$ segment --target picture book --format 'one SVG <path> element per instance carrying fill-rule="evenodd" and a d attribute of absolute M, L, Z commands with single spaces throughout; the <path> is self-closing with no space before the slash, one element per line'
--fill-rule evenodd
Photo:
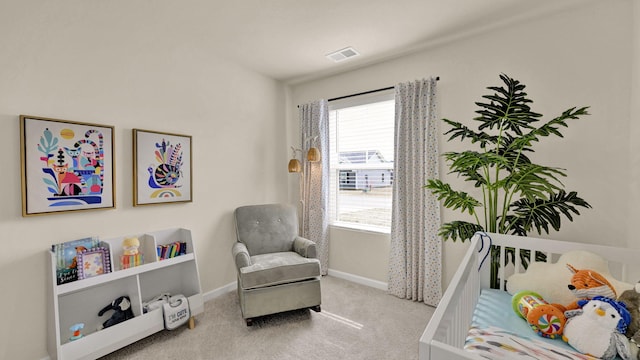
<path fill-rule="evenodd" d="M 95 237 L 89 237 L 52 245 L 51 251 L 55 254 L 56 264 L 56 271 L 57 283 L 58 285 L 78 280 L 77 267 L 77 253 L 86 250 L 94 248 L 99 245 L 99 240 L 97 236 Z"/>
<path fill-rule="evenodd" d="M 186 242 L 178 242 L 180 241 L 165 245 L 158 245 L 156 249 L 157 251 L 157 256 L 158 260 L 162 260 L 178 256 L 187 254 L 187 246 Z"/>

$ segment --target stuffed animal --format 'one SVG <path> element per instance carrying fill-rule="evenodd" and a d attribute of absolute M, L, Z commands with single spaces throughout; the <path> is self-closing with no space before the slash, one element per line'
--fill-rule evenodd
<path fill-rule="evenodd" d="M 596 296 L 603 296 L 611 298 L 616 298 L 616 291 L 606 278 L 592 270 L 581 270 L 575 269 L 571 264 L 566 264 L 568 269 L 573 273 L 570 283 L 567 286 L 577 299 L 566 305 L 554 303 L 549 303 L 543 300 L 527 309 L 526 314 L 519 314 L 525 318 L 535 332 L 544 337 L 554 338 L 562 333 L 566 318 L 564 314 L 566 310 L 578 309 L 577 300 L 591 299 Z M 512 298 L 512 304 L 517 313 L 515 306 L 515 301 L 521 301 L 516 299 L 522 292 L 515 294 Z M 536 294 L 536 296 L 542 299 L 541 295 Z"/>
<path fill-rule="evenodd" d="M 632 360 L 631 346 L 624 334 L 630 320 L 630 315 L 623 303 L 605 297 L 597 296 L 590 300 L 578 300 L 579 309 L 565 311 L 567 319 L 563 334 L 563 340 L 580 352 L 606 360 L 614 359 L 618 355 L 625 360 Z"/>
<path fill-rule="evenodd" d="M 106 320 L 103 324 L 98 327 L 98 330 L 103 329 L 127 320 L 133 318 L 134 316 L 131 306 L 130 298 L 127 296 L 120 296 L 114 300 L 108 305 L 98 312 L 98 316 L 102 316 L 106 311 L 110 310 L 114 310 L 114 312 L 109 319 Z"/>
<path fill-rule="evenodd" d="M 631 321 L 627 329 L 626 336 L 631 339 L 635 339 L 640 344 L 640 281 L 634 289 L 625 291 L 619 296 L 617 300 L 624 303 L 631 316 Z"/>
<path fill-rule="evenodd" d="M 525 272 L 519 273 L 515 273 L 507 277 L 507 290 L 511 295 L 524 290 L 533 291 L 544 296 L 545 300 L 551 303 L 564 304 L 564 305 L 572 303 L 576 298 L 574 294 L 568 289 L 567 284 L 569 284 L 574 274 L 565 264 L 570 264 L 577 269 L 589 269 L 598 273 L 604 277 L 612 284 L 615 289 L 617 294 L 634 287 L 634 283 L 627 283 L 619 281 L 610 273 L 608 261 L 599 255 L 587 251 L 579 250 L 571 250 L 561 255 L 555 263 L 540 262 L 534 261 L 530 263 Z"/>
<path fill-rule="evenodd" d="M 603 276 L 598 272 L 591 270 L 578 270 L 569 264 L 567 266 L 573 274 L 568 288 L 575 296 L 576 300 L 566 306 L 567 310 L 577 309 L 579 307 L 577 302 L 582 299 L 590 299 L 599 296 L 607 297 L 613 299 L 617 297 L 616 291 L 612 284 Z"/>
<path fill-rule="evenodd" d="M 618 301 L 624 303 L 630 314 L 631 320 L 625 334 L 630 341 L 632 346 L 632 350 L 635 350 L 636 355 L 634 358 L 640 357 L 640 282 L 636 284 L 634 289 L 625 291 L 619 296 Z"/>

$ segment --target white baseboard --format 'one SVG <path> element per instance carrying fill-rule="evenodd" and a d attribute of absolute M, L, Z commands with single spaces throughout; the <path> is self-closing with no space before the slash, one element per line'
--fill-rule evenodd
<path fill-rule="evenodd" d="M 332 276 L 346 280 L 363 285 L 375 288 L 386 291 L 388 290 L 388 284 L 380 281 L 371 279 L 356 275 L 335 270 L 331 269 L 328 269 L 328 275 Z"/>
<path fill-rule="evenodd" d="M 232 291 L 236 290 L 237 286 L 237 282 L 235 281 L 221 287 L 205 293 L 203 294 L 203 298 L 204 302 L 206 302 L 225 294 Z"/>

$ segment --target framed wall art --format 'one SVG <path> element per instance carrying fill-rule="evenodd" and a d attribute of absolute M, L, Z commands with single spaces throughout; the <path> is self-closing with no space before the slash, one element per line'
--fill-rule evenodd
<path fill-rule="evenodd" d="M 133 129 L 133 178 L 134 182 L 133 201 L 133 206 L 182 202 L 192 202 L 192 136 L 137 129 Z"/>
<path fill-rule="evenodd" d="M 115 208 L 114 126 L 113 126 L 21 115 L 20 120 L 21 139 L 22 209 L 22 216 L 39 215 L 81 210 Z"/>

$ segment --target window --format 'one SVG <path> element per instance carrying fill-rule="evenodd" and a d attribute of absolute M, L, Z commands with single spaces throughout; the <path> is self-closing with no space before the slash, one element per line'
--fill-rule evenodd
<path fill-rule="evenodd" d="M 330 223 L 334 225 L 383 232 L 390 232 L 393 177 L 394 141 L 394 123 L 395 105 L 393 89 L 389 91 L 376 93 L 334 101 L 329 104 L 330 148 Z"/>

